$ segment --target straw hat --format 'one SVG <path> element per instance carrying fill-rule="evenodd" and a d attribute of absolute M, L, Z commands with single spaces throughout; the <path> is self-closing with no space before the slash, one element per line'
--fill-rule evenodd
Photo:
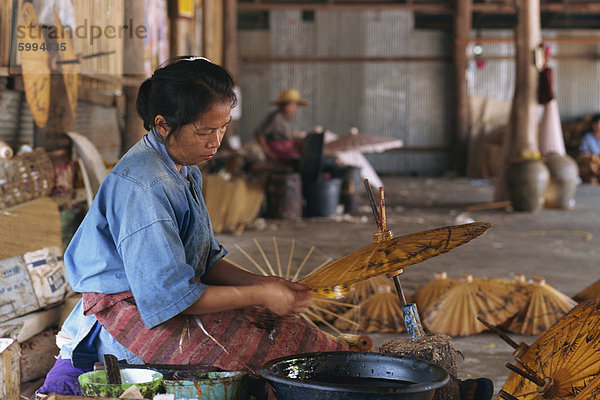
<path fill-rule="evenodd" d="M 285 104 L 294 102 L 300 105 L 308 105 L 308 100 L 301 98 L 299 91 L 296 89 L 288 89 L 280 92 L 278 98 L 271 103 L 276 104 Z"/>

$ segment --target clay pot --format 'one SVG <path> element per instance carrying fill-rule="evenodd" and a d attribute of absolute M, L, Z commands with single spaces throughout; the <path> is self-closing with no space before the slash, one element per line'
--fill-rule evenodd
<path fill-rule="evenodd" d="M 550 173 L 550 180 L 545 197 L 545 207 L 551 208 L 572 209 L 575 205 L 575 195 L 579 173 L 576 161 L 570 156 L 553 153 L 545 156 L 545 163 Z"/>
<path fill-rule="evenodd" d="M 514 211 L 537 211 L 544 206 L 546 192 L 550 179 L 550 174 L 548 168 L 542 160 L 529 159 L 525 159 L 514 162 L 509 165 L 506 176 L 508 192 Z"/>

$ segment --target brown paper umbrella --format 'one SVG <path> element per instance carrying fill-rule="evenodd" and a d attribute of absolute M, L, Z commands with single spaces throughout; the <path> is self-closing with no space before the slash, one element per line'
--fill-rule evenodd
<path fill-rule="evenodd" d="M 374 294 L 386 291 L 386 288 L 394 289 L 394 284 L 383 275 L 370 278 L 366 280 L 357 282 L 351 286 L 350 292 L 344 299 L 354 304 L 358 304 L 369 298 Z"/>
<path fill-rule="evenodd" d="M 56 61 L 63 78 L 67 95 L 67 100 L 69 104 L 71 115 L 75 118 L 78 95 L 78 73 L 79 63 L 69 63 L 68 61 L 78 59 L 67 34 L 62 37 L 60 37 L 60 43 L 64 44 L 64 48 L 56 52 L 57 59 Z M 53 9 L 57 32 L 65 32 L 64 28 L 55 7 Z"/>
<path fill-rule="evenodd" d="M 349 311 L 342 316 L 346 319 L 337 319 L 334 326 L 342 330 L 358 331 L 372 333 L 398 333 L 406 331 L 404 323 L 402 308 L 399 298 L 392 287 L 388 286 L 380 286 L 380 292 L 372 295 L 360 303 L 358 309 Z M 358 321 L 358 327 L 348 324 L 348 320 Z"/>
<path fill-rule="evenodd" d="M 600 280 L 598 280 L 593 283 L 585 288 L 574 296 L 573 299 L 578 302 L 580 302 L 591 299 L 595 299 L 600 297 Z"/>
<path fill-rule="evenodd" d="M 273 237 L 269 239 L 254 240 L 236 244 L 226 257 L 226 261 L 244 270 L 265 276 L 277 276 L 295 282 L 302 276 L 329 263 L 333 259 L 326 255 L 315 247 L 292 239 L 283 239 Z M 357 308 L 358 306 L 333 299 L 318 296 L 313 297 L 311 305 L 307 311 L 300 316 L 312 323 L 322 323 L 338 334 L 342 334 L 330 321 L 341 317 L 347 310 Z M 357 325 L 356 321 L 348 320 L 347 322 L 352 325 Z"/>
<path fill-rule="evenodd" d="M 565 399 L 595 400 L 600 399 L 600 394 L 598 390 L 600 371 L 600 303 L 593 299 L 583 302 L 574 308 L 540 336 L 537 340 L 519 355 L 517 365 L 508 367 L 513 371 L 505 382 L 502 390 L 509 395 L 522 400 Z M 581 393 L 587 393 L 582 398 Z"/>
<path fill-rule="evenodd" d="M 536 276 L 531 284 L 528 285 L 527 294 L 528 300 L 525 308 L 508 321 L 503 327 L 510 332 L 526 335 L 539 335 L 545 331 L 577 304 L 574 300 L 560 292 L 546 283 L 544 277 Z"/>
<path fill-rule="evenodd" d="M 439 271 L 434 273 L 434 279 L 427 283 L 415 292 L 414 297 L 415 303 L 416 303 L 421 314 L 440 297 L 459 283 L 456 279 L 448 278 L 446 271 Z"/>
<path fill-rule="evenodd" d="M 24 50 L 20 52 L 21 60 L 21 69 L 26 98 L 35 122 L 37 126 L 41 128 L 45 127 L 49 116 L 50 98 L 50 78 L 49 53 L 46 49 L 46 42 L 44 36 L 37 33 L 43 31 L 39 29 L 40 23 L 32 3 L 24 3 L 21 9 L 19 20 L 19 26 L 25 27 L 23 38 L 19 40 L 19 45 L 22 45 Z"/>
<path fill-rule="evenodd" d="M 348 294 L 338 299 L 329 299 L 317 295 L 313 297 L 313 305 L 321 309 L 321 312 L 316 312 L 322 317 L 329 322 L 335 321 L 339 315 L 349 312 L 354 308 L 358 309 L 360 303 L 368 298 L 372 295 L 382 291 L 383 287 L 395 288 L 393 283 L 383 276 L 377 276 L 363 281 L 358 282 L 352 285 Z"/>
<path fill-rule="evenodd" d="M 495 325 L 502 323 L 515 315 L 524 305 L 526 298 L 512 287 L 505 284 L 503 279 L 479 278 L 474 278 L 470 275 L 466 275 L 460 278 L 460 283 L 448 291 L 423 312 L 423 326 L 431 332 L 447 334 L 453 336 L 464 336 L 479 333 L 488 328 L 478 320 L 477 317 L 481 317 Z"/>
<path fill-rule="evenodd" d="M 299 281 L 309 286 L 317 293 L 327 296 L 334 296 L 341 292 L 347 293 L 352 284 L 379 275 L 396 272 L 406 267 L 445 253 L 481 235 L 490 227 L 490 223 L 480 222 L 476 222 L 468 224 L 450 226 L 414 233 L 370 244 L 343 257 L 311 273 Z"/>
<path fill-rule="evenodd" d="M 356 127 L 351 128 L 349 133 L 341 136 L 335 140 L 325 144 L 324 149 L 324 154 L 333 156 L 338 153 L 345 152 L 376 153 L 380 153 L 389 150 L 403 147 L 403 142 L 398 139 L 393 139 L 360 132 Z"/>

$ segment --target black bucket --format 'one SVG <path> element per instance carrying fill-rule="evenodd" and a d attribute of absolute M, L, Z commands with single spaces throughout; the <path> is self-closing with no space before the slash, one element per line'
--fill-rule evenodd
<path fill-rule="evenodd" d="M 340 200 L 340 193 L 342 180 L 337 178 L 330 178 L 328 179 L 319 179 L 315 181 L 305 181 L 303 191 L 304 197 L 306 201 L 306 217 L 330 217 L 334 215 Z"/>
<path fill-rule="evenodd" d="M 319 352 L 283 357 L 267 362 L 259 373 L 274 390 L 278 400 L 313 399 L 335 400 L 342 399 L 354 400 L 371 399 L 421 400 L 431 400 L 437 389 L 442 387 L 449 381 L 449 375 L 444 368 L 430 362 L 387 354 L 368 352 Z"/>

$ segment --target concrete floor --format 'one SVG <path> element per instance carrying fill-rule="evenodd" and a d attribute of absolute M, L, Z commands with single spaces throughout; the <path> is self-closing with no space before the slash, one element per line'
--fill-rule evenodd
<path fill-rule="evenodd" d="M 396 236 L 442 226 L 474 221 L 488 221 L 492 226 L 484 235 L 446 254 L 406 268 L 402 276 L 403 288 L 409 295 L 432 278 L 435 271 L 445 270 L 452 279 L 468 273 L 476 277 L 507 277 L 514 272 L 524 273 L 528 278 L 534 275 L 543 275 L 548 283 L 569 296 L 573 296 L 600 276 L 598 261 L 600 257 L 600 186 L 582 185 L 577 188 L 576 207 L 572 210 L 545 209 L 536 213 L 508 211 L 504 209 L 480 211 L 465 211 L 467 205 L 493 202 L 494 187 L 489 181 L 463 178 L 438 178 L 384 177 L 388 225 Z M 375 226 L 365 196 L 361 203 L 361 216 L 305 219 L 296 222 L 279 220 L 259 221 L 240 235 L 220 234 L 218 238 L 226 248 L 235 249 L 235 243 L 245 248 L 252 239 L 267 240 L 277 237 L 280 242 L 293 239 L 308 245 L 314 245 L 322 253 L 335 258 L 343 256 L 371 242 Z M 512 361 L 512 348 L 494 334 L 487 333 L 452 339 L 464 358 L 459 360 L 459 378 L 487 377 L 493 380 L 495 393 L 499 391 L 508 375 L 505 363 Z M 387 341 L 407 336 L 394 334 L 369 334 L 377 347 Z M 509 335 L 517 342 L 533 343 L 535 336 Z"/>

